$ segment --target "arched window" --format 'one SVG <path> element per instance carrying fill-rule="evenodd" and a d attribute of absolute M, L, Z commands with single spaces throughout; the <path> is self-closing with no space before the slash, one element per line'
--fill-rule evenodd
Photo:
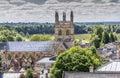
<path fill-rule="evenodd" d="M 62 31 L 60 29 L 58 32 L 58 35 L 62 35 Z"/>
<path fill-rule="evenodd" d="M 70 35 L 70 31 L 68 29 L 66 32 L 66 35 Z"/>

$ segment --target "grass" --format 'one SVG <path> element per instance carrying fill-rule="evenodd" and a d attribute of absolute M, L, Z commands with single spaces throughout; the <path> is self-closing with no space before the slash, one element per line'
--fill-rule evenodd
<path fill-rule="evenodd" d="M 85 40 L 89 41 L 91 36 L 91 34 L 77 34 L 76 36 L 75 34 L 75 39 L 84 40 Z"/>

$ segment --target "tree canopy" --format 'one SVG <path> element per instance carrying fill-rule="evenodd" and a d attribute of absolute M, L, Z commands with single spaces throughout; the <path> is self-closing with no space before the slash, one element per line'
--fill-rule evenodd
<path fill-rule="evenodd" d="M 28 68 L 25 74 L 25 78 L 33 78 L 33 71 L 30 67 L 29 70 Z"/>
<path fill-rule="evenodd" d="M 52 40 L 52 36 L 48 35 L 43 35 L 35 34 L 31 36 L 30 41 L 47 41 Z"/>
<path fill-rule="evenodd" d="M 109 25 L 107 28 L 100 26 L 95 26 L 94 31 L 91 37 L 91 42 L 94 43 L 95 47 L 98 48 L 102 45 L 105 44 L 109 43 L 110 42 L 115 42 L 113 41 L 117 40 L 117 38 L 116 33 L 112 32 L 114 30 L 110 29 Z M 109 32 L 111 33 L 108 33 Z"/>
<path fill-rule="evenodd" d="M 78 71 L 87 72 L 89 71 L 89 67 L 92 66 L 95 68 L 96 68 L 101 65 L 101 60 L 99 56 L 94 52 L 91 52 L 96 50 L 92 47 L 92 48 L 83 49 L 78 46 L 77 46 L 72 48 L 68 50 L 67 50 L 61 54 L 60 54 L 56 60 L 55 64 L 53 66 L 51 71 L 50 78 L 62 78 L 62 72 L 65 71 Z"/>

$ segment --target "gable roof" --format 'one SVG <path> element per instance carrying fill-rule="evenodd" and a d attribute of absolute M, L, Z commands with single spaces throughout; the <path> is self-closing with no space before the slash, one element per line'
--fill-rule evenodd
<path fill-rule="evenodd" d="M 30 42 L 7 42 L 6 45 L 3 45 L 7 47 L 6 48 L 7 52 L 48 52 L 52 51 L 53 47 L 53 42 L 49 41 L 34 41 Z M 0 43 L 0 45 L 1 45 L 1 44 Z"/>
<path fill-rule="evenodd" d="M 98 68 L 96 71 L 97 72 L 120 72 L 120 61 L 114 61 L 112 62 L 111 62 Z"/>

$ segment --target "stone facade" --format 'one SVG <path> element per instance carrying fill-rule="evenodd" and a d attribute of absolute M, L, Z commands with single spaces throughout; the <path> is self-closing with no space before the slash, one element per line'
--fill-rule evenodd
<path fill-rule="evenodd" d="M 59 20 L 59 16 L 58 12 L 55 12 L 55 46 L 56 46 L 58 47 L 54 49 L 58 52 L 62 52 L 62 51 L 72 47 L 74 46 L 74 41 L 73 43 L 74 37 L 74 33 L 73 18 L 73 12 L 71 11 L 70 17 L 70 21 L 67 21 L 66 18 L 66 14 L 67 13 L 63 12 L 63 20 L 61 21 Z"/>

